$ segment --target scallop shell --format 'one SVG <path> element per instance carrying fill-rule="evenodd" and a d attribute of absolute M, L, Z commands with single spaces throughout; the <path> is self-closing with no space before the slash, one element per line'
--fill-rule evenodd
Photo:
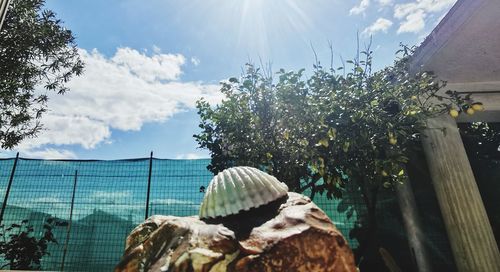
<path fill-rule="evenodd" d="M 199 216 L 201 219 L 221 217 L 233 214 L 237 214 L 242 211 L 249 210 L 271 202 L 287 195 L 288 189 L 287 185 L 281 182 L 274 177 L 260 170 L 250 167 L 234 167 L 225 170 L 219 173 L 212 179 L 208 187 L 199 211 Z"/>

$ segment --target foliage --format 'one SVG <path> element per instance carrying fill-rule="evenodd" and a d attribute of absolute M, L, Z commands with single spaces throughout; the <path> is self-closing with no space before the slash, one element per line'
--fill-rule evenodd
<path fill-rule="evenodd" d="M 345 67 L 327 69 L 317 63 L 311 76 L 304 80 L 304 70 L 286 72 L 282 69 L 278 73 L 278 82 L 274 82 L 271 73 L 264 73 L 250 64 L 241 79 L 231 78 L 222 84 L 221 90 L 226 98 L 219 104 L 212 108 L 208 102 L 200 100 L 197 105 L 202 132 L 194 136 L 201 148 L 206 148 L 210 151 L 212 159 L 209 169 L 215 173 L 233 165 L 251 165 L 262 168 L 275 175 L 296 191 L 311 187 L 320 192 L 327 192 L 330 197 L 340 197 L 345 181 L 354 182 L 376 188 L 380 186 L 389 187 L 405 179 L 404 164 L 408 161 L 407 150 L 418 140 L 427 118 L 456 109 L 466 109 L 473 104 L 470 98 L 463 99 L 453 92 L 441 95 L 439 91 L 445 87 L 445 82 L 438 81 L 432 73 L 424 72 L 410 73 L 409 66 L 412 49 L 402 45 L 398 58 L 393 65 L 375 73 L 371 73 L 372 53 L 369 49 L 360 53 L 365 56 L 363 60 L 357 58 L 346 62 L 352 65 L 352 70 L 344 72 Z"/>
<path fill-rule="evenodd" d="M 19 224 L 13 224 L 9 227 L 6 228 L 1 224 L 0 243 L 0 253 L 4 259 L 9 262 L 0 268 L 8 267 L 11 269 L 20 270 L 18 269 L 26 270 L 41 269 L 40 264 L 41 260 L 45 255 L 49 255 L 47 248 L 49 243 L 58 243 L 52 233 L 52 228 L 56 223 L 53 218 L 48 218 L 43 226 L 44 232 L 42 237 L 38 238 L 33 235 L 34 231 L 33 226 L 28 223 L 28 220 L 24 220 Z"/>
<path fill-rule="evenodd" d="M 319 174 L 315 176 L 309 166 L 312 156 L 312 149 L 308 148 L 311 144 L 307 139 L 312 131 L 314 122 L 309 117 L 307 101 L 308 91 L 305 83 L 300 79 L 304 70 L 286 73 L 280 70 L 280 82 L 273 86 L 271 76 L 266 76 L 258 69 L 251 65 L 247 65 L 247 71 L 240 81 L 234 77 L 223 83 L 221 90 L 227 99 L 215 109 L 211 108 L 208 102 L 200 100 L 197 105 L 201 119 L 200 126 L 204 131 L 195 137 L 201 147 L 209 149 L 212 155 L 212 159 L 209 169 L 215 173 L 234 165 L 246 165 L 263 168 L 296 190 L 303 190 L 300 185 L 302 179 L 319 178 Z"/>
<path fill-rule="evenodd" d="M 69 81 L 72 76 L 81 74 L 83 69 L 83 63 L 79 56 L 72 32 L 62 26 L 61 22 L 52 11 L 43 9 L 45 0 L 12 0 L 0 33 L 0 143 L 2 148 L 12 148 L 25 138 L 35 136 L 41 130 L 40 118 L 46 110 L 47 95 L 43 89 L 61 94 L 68 90 L 65 84 Z"/>
<path fill-rule="evenodd" d="M 500 123 L 492 123 L 476 122 L 474 123 L 465 123 L 459 125 L 461 135 L 468 152 L 468 155 L 476 158 L 483 163 L 493 165 L 491 166 L 500 165 Z"/>
<path fill-rule="evenodd" d="M 366 229 L 355 229 L 352 234 L 360 241 L 360 256 L 374 233 L 376 225 L 375 209 L 379 190 L 390 188 L 407 179 L 405 168 L 410 153 L 430 117 L 448 113 L 455 117 L 463 111 L 472 114 L 471 109 L 482 110 L 482 104 L 471 101 L 470 96 L 462 97 L 456 92 L 444 90 L 447 82 L 439 81 L 433 73 L 422 71 L 409 71 L 413 49 L 402 45 L 393 65 L 376 72 L 372 73 L 372 53 L 369 46 L 351 61 L 345 61 L 351 67 L 325 68 L 317 61 L 310 77 L 304 77 L 304 70 L 292 71 L 279 70 L 276 81 L 271 72 L 261 70 L 247 63 L 245 73 L 239 78 L 232 78 L 222 83 L 221 90 L 225 98 L 220 104 L 213 106 L 202 99 L 197 103 L 201 132 L 194 136 L 200 147 L 208 149 L 212 159 L 209 168 L 214 174 L 228 167 L 236 165 L 247 165 L 261 168 L 288 184 L 291 189 L 300 192 L 311 188 L 311 198 L 317 193 L 325 193 L 330 198 L 335 197 L 340 198 L 349 189 L 349 194 L 356 194 L 364 200 L 367 215 L 359 221 Z"/>

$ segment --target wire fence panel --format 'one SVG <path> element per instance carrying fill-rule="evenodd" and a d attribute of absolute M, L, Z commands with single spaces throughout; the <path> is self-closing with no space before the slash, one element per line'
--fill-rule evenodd
<path fill-rule="evenodd" d="M 206 159 L 192 160 L 170 160 L 149 158 L 129 160 L 99 161 L 82 160 L 36 160 L 19 158 L 4 214 L 2 224 L 6 226 L 26 220 L 34 227 L 34 234 L 39 236 L 43 234 L 45 221 L 49 218 L 54 218 L 57 223 L 52 230 L 59 244 L 50 244 L 48 250 L 50 254 L 42 259 L 42 270 L 87 271 L 112 271 L 124 252 L 126 238 L 132 229 L 144 220 L 146 214 L 150 216 L 158 214 L 180 216 L 196 215 L 204 194 L 204 190 L 214 175 L 206 169 L 211 160 Z M 326 195 L 316 194 L 314 201 L 331 219 L 348 240 L 352 248 L 358 247 L 357 240 L 349 238 L 349 233 L 364 215 L 362 199 L 354 197 L 345 197 L 340 200 L 327 199 Z M 380 204 L 383 221 L 390 224 L 380 224 L 382 230 L 389 225 L 386 233 L 399 236 L 397 245 L 406 244 L 398 207 L 391 199 L 390 202 Z M 0 159 L 0 195 L 3 201 L 14 163 L 14 159 Z M 5 260 L 0 260 L 0 267 L 5 264 Z M 148 199 L 148 182 L 150 190 Z"/>
<path fill-rule="evenodd" d="M 149 163 L 147 159 L 139 160 L 99 161 L 88 161 L 72 162 L 74 168 L 78 170 L 77 188 L 75 198 L 72 229 L 70 235 L 67 261 L 65 265 L 68 271 L 75 271 L 83 268 L 87 271 L 110 271 L 123 252 L 125 245 L 125 238 L 137 223 L 144 219 L 145 210 L 146 188 L 148 176 L 148 167 Z M 82 255 L 82 245 L 85 249 Z"/>
<path fill-rule="evenodd" d="M 202 186 L 207 187 L 209 182 L 213 176 L 211 172 L 207 170 L 206 166 L 208 165 L 209 161 L 204 159 L 198 160 L 155 160 L 153 162 L 151 195 L 151 199 L 149 207 L 151 215 L 157 214 L 183 216 L 196 215 L 204 195 Z"/>
<path fill-rule="evenodd" d="M 0 201 L 4 201 L 5 196 L 9 180 L 14 163 L 15 159 L 0 159 Z"/>

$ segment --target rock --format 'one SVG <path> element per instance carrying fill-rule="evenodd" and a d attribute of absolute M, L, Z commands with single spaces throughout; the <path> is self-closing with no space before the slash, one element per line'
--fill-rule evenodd
<path fill-rule="evenodd" d="M 126 250 L 122 259 L 114 271 L 197 271 L 203 272 L 234 271 L 302 271 L 306 272 L 321 271 L 356 271 L 353 254 L 343 237 L 323 211 L 306 197 L 296 193 L 288 193 L 288 196 L 267 205 L 231 216 L 202 222 L 197 216 L 185 217 L 163 216 L 153 216 L 134 229 L 127 239 Z"/>

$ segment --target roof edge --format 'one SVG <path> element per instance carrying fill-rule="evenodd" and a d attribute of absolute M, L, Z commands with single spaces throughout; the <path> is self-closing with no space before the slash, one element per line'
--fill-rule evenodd
<path fill-rule="evenodd" d="M 416 50 L 412 58 L 412 62 L 411 64 L 412 70 L 416 71 L 426 64 L 442 47 L 444 47 L 449 40 L 472 16 L 481 6 L 485 4 L 488 0 L 458 0 L 438 24 L 419 46 Z"/>

